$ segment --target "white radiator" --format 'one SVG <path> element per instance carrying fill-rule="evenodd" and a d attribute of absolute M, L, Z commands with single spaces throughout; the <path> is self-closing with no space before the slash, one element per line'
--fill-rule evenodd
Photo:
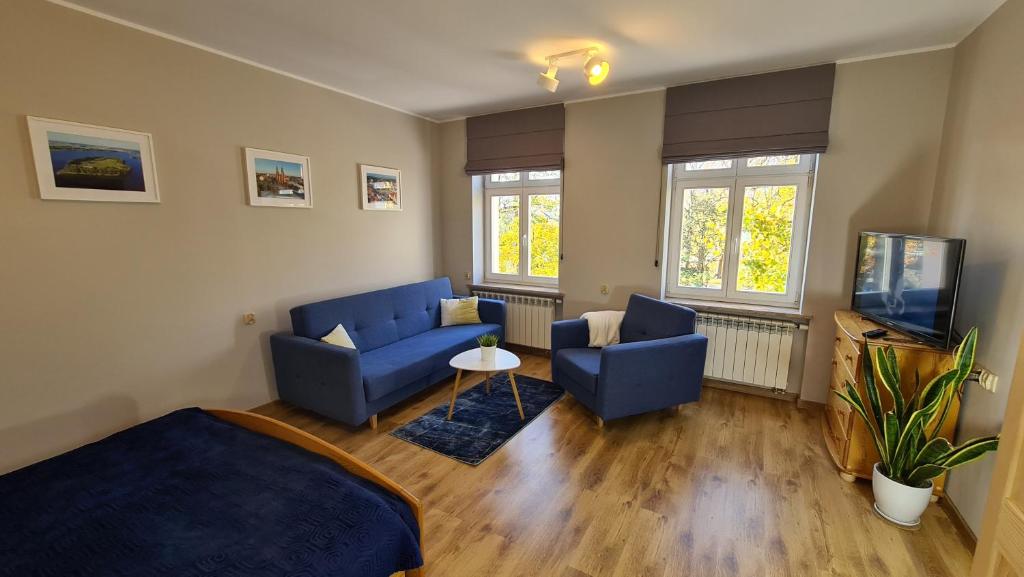
<path fill-rule="evenodd" d="M 539 349 L 550 350 L 551 324 L 554 318 L 555 300 L 551 298 L 510 294 L 485 291 L 473 291 L 474 294 L 482 298 L 502 300 L 507 303 L 507 312 L 505 341 L 510 343 Z"/>
<path fill-rule="evenodd" d="M 794 323 L 724 315 L 698 313 L 696 331 L 709 339 L 704 375 L 710 378 L 783 391 L 787 387 L 794 332 L 798 328 Z"/>

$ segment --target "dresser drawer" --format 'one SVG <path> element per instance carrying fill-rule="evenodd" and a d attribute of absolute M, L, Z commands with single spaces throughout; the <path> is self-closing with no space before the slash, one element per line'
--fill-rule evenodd
<path fill-rule="evenodd" d="M 845 364 L 851 376 L 856 377 L 858 368 L 860 363 L 860 348 L 859 344 L 851 339 L 841 328 L 837 328 L 834 341 L 836 353 L 834 359 L 840 363 Z"/>
<path fill-rule="evenodd" d="M 849 438 L 850 420 L 852 409 L 849 404 L 835 394 L 835 391 L 845 392 L 847 378 L 844 367 L 839 362 L 834 362 L 832 375 L 826 405 L 826 411 L 834 436 L 844 441 Z"/>

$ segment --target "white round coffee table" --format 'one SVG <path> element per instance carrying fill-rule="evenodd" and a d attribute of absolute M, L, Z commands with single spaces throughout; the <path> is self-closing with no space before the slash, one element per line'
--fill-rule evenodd
<path fill-rule="evenodd" d="M 446 420 L 451 420 L 463 370 L 485 372 L 485 392 L 490 393 L 490 375 L 496 372 L 507 371 L 512 390 L 521 420 L 526 420 L 520 400 L 513 370 L 520 366 L 520 359 L 514 354 L 506 350 L 498 348 L 495 352 L 494 359 L 489 361 L 482 361 L 481 352 L 479 347 L 456 355 L 450 361 L 450 366 L 457 369 L 456 377 L 453 387 L 451 401 Z"/>

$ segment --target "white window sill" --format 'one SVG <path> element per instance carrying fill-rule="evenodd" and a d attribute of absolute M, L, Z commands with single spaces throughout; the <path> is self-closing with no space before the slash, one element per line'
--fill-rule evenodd
<path fill-rule="evenodd" d="M 812 319 L 811 315 L 805 314 L 795 307 L 786 307 L 766 305 L 759 305 L 692 299 L 686 299 L 675 297 L 665 297 L 666 301 L 684 305 L 699 312 L 733 315 L 774 320 L 790 321 L 802 325 L 809 325 Z"/>

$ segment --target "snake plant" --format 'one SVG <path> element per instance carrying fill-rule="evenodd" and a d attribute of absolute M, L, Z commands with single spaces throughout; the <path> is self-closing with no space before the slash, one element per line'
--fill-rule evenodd
<path fill-rule="evenodd" d="M 497 335 L 488 333 L 480 336 L 477 339 L 478 344 L 482 347 L 493 347 L 497 345 L 499 340 Z"/>
<path fill-rule="evenodd" d="M 854 408 L 864 421 L 870 432 L 879 455 L 881 472 L 894 481 L 912 487 L 927 488 L 930 480 L 941 475 L 950 469 L 976 460 L 998 447 L 998 435 L 973 439 L 954 447 L 949 440 L 938 436 L 949 414 L 954 397 L 962 395 L 962 385 L 973 368 L 977 339 L 977 329 L 973 327 L 955 351 L 953 368 L 936 377 L 922 388 L 919 373 L 915 373 L 915 389 L 908 399 L 903 397 L 898 361 L 892 346 L 876 347 L 873 361 L 870 349 L 863 356 L 863 370 L 867 400 L 867 405 L 852 382 L 846 381 L 846 392 L 833 391 Z M 893 410 L 883 412 L 878 380 L 891 398 Z"/>

